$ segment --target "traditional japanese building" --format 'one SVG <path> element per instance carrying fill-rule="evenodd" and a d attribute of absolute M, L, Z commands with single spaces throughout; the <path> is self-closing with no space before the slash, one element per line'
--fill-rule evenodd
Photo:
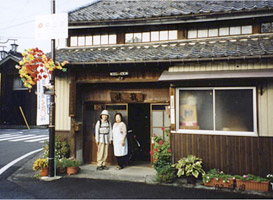
<path fill-rule="evenodd" d="M 68 60 L 68 72 L 57 77 L 56 82 L 56 108 L 56 131 L 60 134 L 67 135 L 71 140 L 73 155 L 87 163 L 96 162 L 96 148 L 94 144 L 94 127 L 102 110 L 106 109 L 110 112 L 112 123 L 115 112 L 121 112 L 128 127 L 133 130 L 143 147 L 142 161 L 151 162 L 149 152 L 153 147 L 152 134 L 164 136 L 162 128 L 170 129 L 174 163 L 182 157 L 192 154 L 202 158 L 205 169 L 218 168 L 228 173 L 237 174 L 250 173 L 263 176 L 273 171 L 273 60 L 273 0 L 259 1 L 144 1 L 140 0 L 122 1 L 112 1 L 102 0 L 69 12 L 69 36 L 66 47 L 56 50 L 56 59 L 60 61 Z M 111 164 L 115 162 L 111 148 L 108 160 Z"/>
<path fill-rule="evenodd" d="M 3 50 L 1 51 L 0 70 L 0 127 L 19 127 L 36 126 L 36 111 L 37 99 L 35 93 L 35 89 L 29 93 L 28 88 L 24 87 L 22 82 L 18 74 L 18 70 L 14 67 L 19 64 L 19 62 L 22 58 L 21 53 L 17 51 L 18 45 L 14 43 L 15 44 L 11 44 L 11 50 L 7 52 Z"/>

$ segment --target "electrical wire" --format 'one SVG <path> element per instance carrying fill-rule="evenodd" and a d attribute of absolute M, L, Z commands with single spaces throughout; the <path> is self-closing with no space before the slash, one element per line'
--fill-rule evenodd
<path fill-rule="evenodd" d="M 34 22 L 34 20 L 30 20 L 32 21 L 28 21 L 18 24 L 7 27 L 3 28 L 0 28 L 0 31 L 3 30 L 9 29 L 15 27 L 23 25 L 29 23 Z"/>

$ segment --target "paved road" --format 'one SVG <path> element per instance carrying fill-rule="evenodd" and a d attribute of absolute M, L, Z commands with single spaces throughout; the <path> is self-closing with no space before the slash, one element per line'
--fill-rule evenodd
<path fill-rule="evenodd" d="M 179 187 L 159 185 L 153 185 L 141 183 L 101 180 L 83 179 L 68 177 L 70 178 L 64 178 L 50 182 L 41 181 L 33 179 L 27 179 L 17 180 L 16 184 L 20 185 L 23 192 L 22 195 L 31 196 L 31 198 L 46 199 L 60 199 L 58 198 L 67 199 L 131 199 L 178 199 L 223 199 L 234 199 L 245 198 L 252 199 L 256 198 L 261 199 L 261 196 L 257 196 L 253 195 L 230 192 L 217 191 L 211 190 L 195 189 Z M 22 196 L 19 198 L 23 198 L 26 196 Z"/>
<path fill-rule="evenodd" d="M 44 141 L 48 140 L 48 130 L 46 129 L 33 129 L 29 130 L 25 129 L 24 130 L 14 129 L 0 129 L 0 169 L 7 164 L 12 161 L 32 151 L 42 148 Z M 20 166 L 18 162 L 15 166 Z"/>
<path fill-rule="evenodd" d="M 12 198 L 33 198 L 33 196 L 27 192 L 22 188 L 16 184 L 7 180 L 7 178 L 17 170 L 24 164 L 29 160 L 37 154 L 33 154 L 29 156 L 24 158 L 12 165 L 10 165 L 6 168 L 8 164 L 32 151 L 42 148 L 44 141 L 48 140 L 48 129 L 33 129 L 29 130 L 25 129 L 0 129 L 0 189 L 0 199 L 7 198 L 7 199 Z"/>

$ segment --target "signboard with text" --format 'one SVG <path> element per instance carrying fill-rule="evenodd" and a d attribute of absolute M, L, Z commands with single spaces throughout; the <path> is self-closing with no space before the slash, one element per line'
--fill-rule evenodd
<path fill-rule="evenodd" d="M 37 125 L 49 125 L 49 115 L 50 109 L 49 111 L 50 105 L 50 95 L 48 95 L 44 94 L 44 86 L 49 84 L 49 76 L 48 78 L 37 81 Z"/>
<path fill-rule="evenodd" d="M 55 39 L 68 38 L 68 15 L 67 13 L 63 13 L 61 14 L 57 14 L 45 15 L 37 16 L 35 19 L 35 38 L 36 40 L 40 40 Z"/>

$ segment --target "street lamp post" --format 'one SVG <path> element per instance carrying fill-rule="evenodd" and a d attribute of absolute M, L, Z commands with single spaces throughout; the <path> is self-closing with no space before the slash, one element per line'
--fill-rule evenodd
<path fill-rule="evenodd" d="M 49 177 L 53 177 L 56 175 L 55 168 L 55 74 L 53 70 L 51 77 L 50 82 L 53 87 L 53 94 L 51 94 L 50 105 L 49 125 L 49 155 L 48 159 L 49 165 Z M 55 39 L 51 39 L 51 58 L 55 64 Z M 55 0 L 51 0 L 51 14 L 55 14 Z"/>

